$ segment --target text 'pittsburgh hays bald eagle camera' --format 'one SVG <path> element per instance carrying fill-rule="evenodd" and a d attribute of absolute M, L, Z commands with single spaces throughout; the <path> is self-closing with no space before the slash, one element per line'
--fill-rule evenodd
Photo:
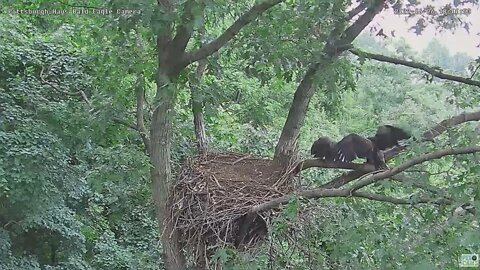
<path fill-rule="evenodd" d="M 346 136 L 336 144 L 327 137 L 322 137 L 313 143 L 311 150 L 312 155 L 317 158 L 328 161 L 332 161 L 351 162 L 357 158 L 366 158 L 368 163 L 373 164 L 378 169 L 383 169 L 387 168 L 382 151 L 398 145 L 400 141 L 412 137 L 402 129 L 389 125 L 383 125 L 378 128 L 375 136 L 371 137 L 365 138 L 357 134 L 350 134 Z"/>

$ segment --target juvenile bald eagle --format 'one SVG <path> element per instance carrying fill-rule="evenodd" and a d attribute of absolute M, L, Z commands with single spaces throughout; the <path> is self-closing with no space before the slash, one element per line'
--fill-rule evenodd
<path fill-rule="evenodd" d="M 379 150 L 385 150 L 395 146 L 399 145 L 399 141 L 408 139 L 412 136 L 402 129 L 389 125 L 383 125 L 378 127 L 377 131 L 374 137 L 371 139 Z"/>
<path fill-rule="evenodd" d="M 337 161 L 347 162 L 351 162 L 357 158 L 366 158 L 367 162 L 374 165 L 376 169 L 387 169 L 384 158 L 383 154 L 378 148 L 372 140 L 374 140 L 374 137 L 365 138 L 357 134 L 349 134 L 336 144 L 334 148 L 334 154 L 335 152 L 334 160 Z"/>
<path fill-rule="evenodd" d="M 320 137 L 319 139 L 315 141 L 311 147 L 311 155 L 312 155 L 316 158 L 323 159 L 329 161 L 333 161 L 334 157 L 334 153 L 333 148 L 334 150 L 335 143 L 327 137 Z"/>

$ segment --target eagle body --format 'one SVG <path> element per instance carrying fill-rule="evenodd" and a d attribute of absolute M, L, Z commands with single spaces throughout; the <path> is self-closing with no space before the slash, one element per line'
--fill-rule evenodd
<path fill-rule="evenodd" d="M 398 145 L 401 140 L 409 139 L 412 136 L 402 129 L 389 125 L 385 125 L 378 127 L 377 131 L 375 135 L 372 139 L 376 146 L 380 150 L 385 150 Z"/>
<path fill-rule="evenodd" d="M 312 155 L 316 158 L 332 161 L 334 160 L 334 149 L 335 143 L 327 137 L 320 137 L 319 139 L 315 141 L 311 147 L 311 155 Z"/>
<path fill-rule="evenodd" d="M 346 136 L 335 145 L 334 150 L 335 155 L 334 160 L 337 161 L 347 162 L 351 162 L 357 158 L 365 158 L 367 161 L 367 163 L 373 164 L 377 169 L 382 168 L 387 168 L 384 159 L 383 154 L 377 147 L 373 141 L 372 142 L 373 138 L 365 138 L 357 134 L 350 134 Z"/>

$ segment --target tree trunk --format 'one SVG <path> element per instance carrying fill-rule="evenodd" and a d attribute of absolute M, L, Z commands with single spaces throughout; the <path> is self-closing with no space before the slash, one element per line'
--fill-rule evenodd
<path fill-rule="evenodd" d="M 164 75 L 159 71 L 156 100 L 159 104 L 154 111 L 150 131 L 151 149 L 150 153 L 153 196 L 156 212 L 156 217 L 162 237 L 162 243 L 165 267 L 168 270 L 181 270 L 185 269 L 185 259 L 180 246 L 177 233 L 168 221 L 169 213 L 168 199 L 169 189 L 172 183 L 172 177 L 170 163 L 170 155 L 172 131 L 171 128 L 174 115 L 174 105 L 177 92 L 176 85 L 170 83 L 168 77 Z"/>
<path fill-rule="evenodd" d="M 207 63 L 207 59 L 199 60 L 198 66 L 194 75 L 190 79 L 191 100 L 192 104 L 192 110 L 194 118 L 194 125 L 196 137 L 197 147 L 200 154 L 206 153 L 208 149 L 208 142 L 206 137 L 204 120 L 203 115 L 203 100 L 199 91 L 200 82 L 206 67 Z"/>
<path fill-rule="evenodd" d="M 343 27 L 335 27 L 332 31 L 326 46 L 323 51 L 324 57 L 317 63 L 311 65 L 298 87 L 295 93 L 293 102 L 291 106 L 279 140 L 275 149 L 274 161 L 283 167 L 287 168 L 296 161 L 297 143 L 300 129 L 303 125 L 310 100 L 314 93 L 314 89 L 312 88 L 314 75 L 320 70 L 331 64 L 334 59 L 343 51 L 351 47 L 351 43 L 384 7 L 385 0 L 376 0 L 368 7 L 364 13 L 343 32 L 340 36 L 339 31 Z"/>
<path fill-rule="evenodd" d="M 330 62 L 326 60 L 323 64 L 317 63 L 310 66 L 298 87 L 294 95 L 294 98 L 292 103 L 285 123 L 283 127 L 281 135 L 275 149 L 274 160 L 278 164 L 285 168 L 286 168 L 295 162 L 297 150 L 297 142 L 299 135 L 300 129 L 303 125 L 309 103 L 315 91 L 313 84 L 313 80 L 315 75 L 319 69 Z"/>

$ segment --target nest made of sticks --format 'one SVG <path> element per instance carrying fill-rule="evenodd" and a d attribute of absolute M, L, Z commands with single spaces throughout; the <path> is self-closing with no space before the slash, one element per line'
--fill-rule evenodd
<path fill-rule="evenodd" d="M 287 194 L 293 190 L 292 177 L 273 164 L 271 160 L 258 158 L 246 154 L 232 153 L 208 153 L 186 161 L 171 193 L 169 202 L 171 211 L 170 216 L 171 227 L 178 232 L 180 242 L 189 254 L 193 254 L 193 260 L 195 264 L 199 262 L 208 263 L 206 258 L 213 254 L 217 248 L 230 245 L 247 249 L 252 247 L 267 235 L 267 219 L 273 212 L 266 212 L 256 216 L 249 226 L 248 234 L 239 239 L 240 229 L 245 220 L 245 215 L 253 206 Z"/>

